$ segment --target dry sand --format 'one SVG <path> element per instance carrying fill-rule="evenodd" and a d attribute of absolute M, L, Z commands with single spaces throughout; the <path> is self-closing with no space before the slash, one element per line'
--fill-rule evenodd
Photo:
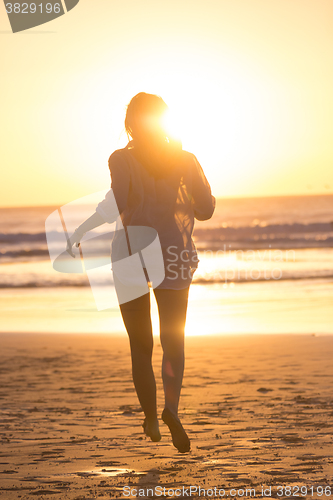
<path fill-rule="evenodd" d="M 225 496 L 238 496 L 229 490 L 254 488 L 260 498 L 262 487 L 271 488 L 271 497 L 277 497 L 277 486 L 291 486 L 296 494 L 298 486 L 303 485 L 303 497 L 317 497 L 316 486 L 331 486 L 333 467 L 332 451 L 333 381 L 332 353 L 333 336 L 222 336 L 190 337 L 186 338 L 186 365 L 180 409 L 180 416 L 192 442 L 192 452 L 181 455 L 172 445 L 167 427 L 161 422 L 162 441 L 153 444 L 142 432 L 143 416 L 132 384 L 128 341 L 125 336 L 34 335 L 2 334 L 0 338 L 1 410 L 0 497 L 8 499 L 47 497 L 64 499 L 125 498 L 123 486 L 131 486 L 141 492 L 140 498 L 157 497 L 162 490 L 147 491 L 160 486 L 171 497 L 174 489 L 191 486 L 206 489 L 206 496 L 217 498 L 208 488 L 225 488 Z M 163 396 L 160 372 L 161 346 L 155 340 L 154 363 L 157 380 L 159 415 L 163 408 Z M 189 490 L 175 492 L 178 497 L 187 497 Z"/>

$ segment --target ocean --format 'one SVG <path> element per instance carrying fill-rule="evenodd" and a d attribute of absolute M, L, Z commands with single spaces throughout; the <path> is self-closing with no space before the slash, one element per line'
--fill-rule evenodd
<path fill-rule="evenodd" d="M 232 198 L 218 199 L 215 213 L 210 220 L 196 223 L 193 237 L 197 248 L 200 261 L 191 288 L 191 301 L 196 303 L 196 311 L 192 313 L 206 317 L 209 309 L 210 326 L 207 333 L 230 332 L 261 332 L 288 333 L 292 332 L 333 333 L 333 195 L 314 195 L 259 198 Z M 77 313 L 84 301 L 89 311 L 97 312 L 91 292 L 89 281 L 85 273 L 61 273 L 54 270 L 50 260 L 45 231 L 45 220 L 59 207 L 25 207 L 21 208 L 1 208 L 0 245 L 0 296 L 2 300 L 2 331 L 56 331 L 74 330 L 68 316 L 68 305 L 72 300 L 78 301 L 72 310 Z M 57 304 L 57 320 L 64 319 L 61 323 L 48 323 L 39 309 L 40 301 L 44 301 L 48 296 L 51 304 Z M 110 331 L 110 325 L 101 328 L 98 321 L 90 323 L 88 331 Z M 195 326 L 196 335 L 200 333 L 200 329 L 190 317 L 189 323 Z M 99 285 L 107 285 L 106 280 L 101 273 Z M 63 310 L 59 305 L 65 296 L 67 305 Z M 257 314 L 257 319 L 265 317 L 267 322 L 252 321 Z M 116 301 L 112 310 L 119 318 Z M 24 310 L 20 308 L 19 299 L 25 303 Z M 30 322 L 25 322 L 28 307 Z M 117 329 L 122 330 L 121 322 L 117 321 Z M 286 320 L 281 323 L 282 311 Z M 268 313 L 273 307 L 273 312 L 269 318 Z M 309 310 L 314 313 L 309 320 Z M 86 323 L 76 331 L 86 328 Z"/>

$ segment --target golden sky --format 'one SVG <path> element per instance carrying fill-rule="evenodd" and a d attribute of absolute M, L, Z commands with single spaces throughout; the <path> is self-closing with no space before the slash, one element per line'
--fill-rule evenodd
<path fill-rule="evenodd" d="M 0 79 L 1 139 L 0 154 L 2 178 L 0 185 L 0 206 L 60 205 L 111 186 L 107 161 L 112 151 L 127 144 L 123 124 L 126 105 L 134 94 L 142 91 L 160 94 L 172 110 L 182 137 L 184 148 L 194 153 L 202 165 L 216 197 L 333 193 L 333 0 L 128 0 L 123 2 L 110 0 L 80 0 L 79 4 L 67 14 L 49 23 L 24 32 L 12 34 L 3 3 L 0 3 Z"/>

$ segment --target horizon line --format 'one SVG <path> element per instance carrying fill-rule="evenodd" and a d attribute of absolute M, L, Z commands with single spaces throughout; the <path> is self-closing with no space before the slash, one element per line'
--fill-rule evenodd
<path fill-rule="evenodd" d="M 252 199 L 281 198 L 304 197 L 327 196 L 333 196 L 333 191 L 331 192 L 305 193 L 290 194 L 268 195 L 259 195 L 235 196 L 223 196 L 215 197 L 217 201 L 220 200 L 239 200 Z M 66 205 L 72 201 L 68 201 L 66 202 L 59 202 L 56 204 L 52 204 L 48 205 L 44 204 L 18 205 L 0 205 L 0 209 L 29 208 L 52 208 Z"/>

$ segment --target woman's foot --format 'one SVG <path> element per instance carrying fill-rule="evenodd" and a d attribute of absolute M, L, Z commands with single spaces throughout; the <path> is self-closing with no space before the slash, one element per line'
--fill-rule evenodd
<path fill-rule="evenodd" d="M 153 442 L 157 442 L 161 440 L 161 435 L 159 429 L 159 425 L 157 420 L 153 423 L 149 422 L 149 424 L 146 417 L 143 422 L 142 426 L 145 433 L 148 437 L 150 437 Z"/>
<path fill-rule="evenodd" d="M 173 444 L 181 453 L 185 453 L 190 451 L 190 441 L 178 417 L 174 416 L 172 412 L 167 408 L 165 408 L 162 413 L 162 419 L 167 426 L 168 426 L 171 433 Z"/>

